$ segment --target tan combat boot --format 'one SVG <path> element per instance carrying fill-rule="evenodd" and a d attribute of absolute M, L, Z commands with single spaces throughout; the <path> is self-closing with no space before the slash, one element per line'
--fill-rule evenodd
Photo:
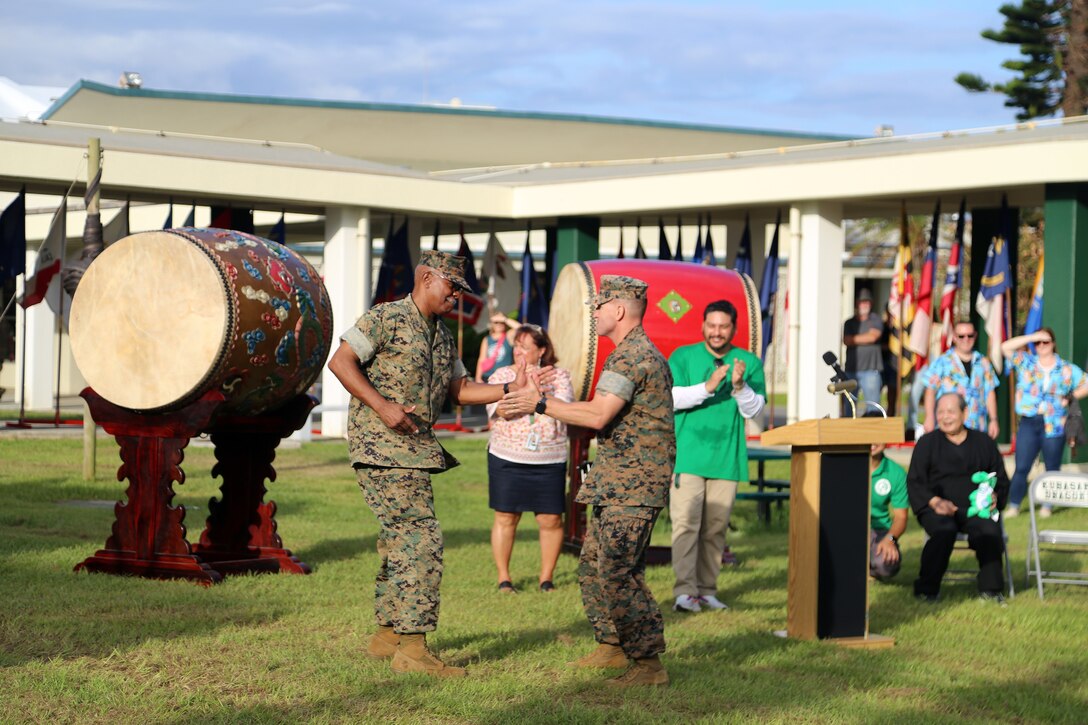
<path fill-rule="evenodd" d="M 634 660 L 628 670 L 618 677 L 611 678 L 606 681 L 608 685 L 616 687 L 646 686 L 659 687 L 665 687 L 669 685 L 669 676 L 657 656 Z"/>
<path fill-rule="evenodd" d="M 400 638 L 394 631 L 392 626 L 379 626 L 376 632 L 370 636 L 367 646 L 366 653 L 369 657 L 377 659 L 387 659 L 393 657 L 396 651 Z"/>
<path fill-rule="evenodd" d="M 467 673 L 464 668 L 447 666 L 428 649 L 424 634 L 402 634 L 391 664 L 392 670 L 397 674 L 416 673 L 423 673 L 438 677 L 464 677 Z"/>
<path fill-rule="evenodd" d="M 623 668 L 629 665 L 628 659 L 619 645 L 600 643 L 594 651 L 570 663 L 569 666 L 580 668 Z"/>

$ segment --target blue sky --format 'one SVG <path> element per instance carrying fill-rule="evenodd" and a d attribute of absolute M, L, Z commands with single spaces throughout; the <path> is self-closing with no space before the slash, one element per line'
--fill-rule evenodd
<path fill-rule="evenodd" d="M 960 71 L 978 72 L 990 80 L 1006 76 L 1000 66 L 1016 49 L 981 39 L 979 32 L 1002 24 L 998 0 L 919 0 L 892 2 L 770 0 L 762 3 L 694 0 L 653 1 L 403 0 L 399 2 L 285 1 L 43 0 L 5 3 L 0 12 L 0 74 L 22 84 L 68 87 L 81 78 L 114 84 L 123 69 L 142 72 L 146 88 L 393 103 L 460 102 L 508 110 L 584 114 L 726 126 L 868 135 L 880 124 L 892 125 L 898 135 L 1012 123 L 1015 111 L 1003 107 L 1003 96 L 968 94 L 951 80 Z"/>

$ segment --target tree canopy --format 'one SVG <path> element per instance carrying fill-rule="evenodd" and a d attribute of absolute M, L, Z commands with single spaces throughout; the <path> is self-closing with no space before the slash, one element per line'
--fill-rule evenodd
<path fill-rule="evenodd" d="M 1066 117 L 1085 114 L 1088 109 L 1088 0 L 1024 0 L 1018 4 L 1005 4 L 998 9 L 1006 19 L 1001 31 L 986 29 L 980 34 L 986 39 L 1018 46 L 1022 58 L 1004 61 L 1002 67 L 1018 74 L 1005 83 L 990 83 L 977 74 L 961 73 L 954 80 L 970 92 L 998 92 L 1007 96 L 1004 106 L 1018 109 L 1017 120 L 1051 116 L 1060 111 Z"/>

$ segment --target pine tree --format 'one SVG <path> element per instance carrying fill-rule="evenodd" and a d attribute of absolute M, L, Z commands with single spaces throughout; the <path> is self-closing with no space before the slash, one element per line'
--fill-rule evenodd
<path fill-rule="evenodd" d="M 989 83 L 976 74 L 961 73 L 954 80 L 971 92 L 998 92 L 1006 95 L 1005 107 L 1020 109 L 1015 118 L 1021 121 L 1039 117 L 1052 116 L 1059 111 L 1066 117 L 1082 115 L 1088 110 L 1088 0 L 1023 0 L 1018 4 L 1005 4 L 999 9 L 1006 19 L 1002 31 L 986 30 L 980 34 L 986 39 L 1018 46 L 1023 59 L 1006 60 L 1001 66 L 1019 75 L 1005 83 Z"/>

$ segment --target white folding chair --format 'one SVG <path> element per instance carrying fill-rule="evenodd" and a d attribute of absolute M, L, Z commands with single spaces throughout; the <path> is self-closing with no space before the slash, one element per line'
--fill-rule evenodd
<path fill-rule="evenodd" d="M 1088 508 L 1088 474 L 1051 471 L 1038 476 L 1031 482 L 1028 493 L 1030 522 L 1026 561 L 1027 570 L 1026 585 L 1030 586 L 1031 578 L 1035 576 L 1039 598 L 1043 599 L 1043 582 L 1088 585 L 1088 572 L 1044 571 L 1041 566 L 1040 548 L 1043 544 L 1061 548 L 1047 549 L 1052 552 L 1083 553 L 1088 545 L 1088 531 L 1078 530 L 1037 529 L 1036 507 L 1040 505 L 1051 505 Z"/>

